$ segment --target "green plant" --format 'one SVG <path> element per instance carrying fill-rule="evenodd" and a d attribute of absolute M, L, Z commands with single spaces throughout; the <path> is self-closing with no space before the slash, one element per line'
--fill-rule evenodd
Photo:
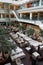
<path fill-rule="evenodd" d="M 19 29 L 23 31 L 25 30 L 25 27 L 23 25 L 19 25 Z"/>
<path fill-rule="evenodd" d="M 31 28 L 26 31 L 28 36 L 33 35 L 35 31 L 35 30 Z"/>
<path fill-rule="evenodd" d="M 42 30 L 39 32 L 42 37 L 43 37 L 43 30 Z"/>
<path fill-rule="evenodd" d="M 1 51 L 4 56 L 5 53 L 9 53 L 10 56 L 11 50 L 12 49 L 14 49 L 15 51 L 16 46 L 12 41 L 12 43 L 8 41 L 9 37 L 9 33 L 10 31 L 9 30 L 4 28 L 1 26 L 0 27 L 0 53 Z"/>

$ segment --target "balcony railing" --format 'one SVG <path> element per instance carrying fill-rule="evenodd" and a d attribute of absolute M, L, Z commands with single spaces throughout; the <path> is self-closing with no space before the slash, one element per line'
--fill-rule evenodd
<path fill-rule="evenodd" d="M 35 7 L 39 6 L 40 8 L 40 0 L 39 1 L 31 3 L 31 6 L 29 8 L 34 7 Z M 22 9 L 27 8 L 25 5 L 25 4 L 21 6 L 20 9 Z M 41 6 L 43 6 L 43 0 L 41 0 Z"/>
<path fill-rule="evenodd" d="M 9 18 L 0 18 L 0 22 L 8 22 L 9 20 Z"/>
<path fill-rule="evenodd" d="M 35 2 L 37 3 L 32 3 L 30 7 L 28 8 L 33 7 L 39 6 L 39 2 Z M 26 8 L 25 5 L 23 5 L 19 8 L 22 9 Z"/>
<path fill-rule="evenodd" d="M 30 18 L 28 17 L 20 17 L 18 18 L 24 20 L 36 21 L 41 21 L 42 24 L 43 22 L 43 18 L 40 17 L 39 19 L 37 18 L 33 18 L 30 20 Z"/>
<path fill-rule="evenodd" d="M 16 18 L 10 18 L 10 21 L 16 21 Z"/>
<path fill-rule="evenodd" d="M 5 22 L 16 21 L 18 19 L 14 18 L 0 18 L 0 22 Z"/>

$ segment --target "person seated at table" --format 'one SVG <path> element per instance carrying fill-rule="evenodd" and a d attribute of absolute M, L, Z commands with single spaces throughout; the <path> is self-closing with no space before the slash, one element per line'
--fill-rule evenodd
<path fill-rule="evenodd" d="M 38 65 L 38 58 L 33 58 L 32 56 L 31 61 L 32 59 L 32 65 Z"/>
<path fill-rule="evenodd" d="M 34 53 L 33 52 L 33 48 L 30 49 L 30 54 Z"/>
<path fill-rule="evenodd" d="M 40 44 L 38 47 L 38 53 L 40 49 Z"/>

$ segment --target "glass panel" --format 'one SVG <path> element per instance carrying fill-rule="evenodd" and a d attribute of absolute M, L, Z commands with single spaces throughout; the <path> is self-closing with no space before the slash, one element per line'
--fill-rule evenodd
<path fill-rule="evenodd" d="M 5 9 L 9 9 L 9 4 L 5 3 Z"/>
<path fill-rule="evenodd" d="M 33 2 L 32 5 L 32 7 L 39 6 L 39 1 L 35 2 Z"/>
<path fill-rule="evenodd" d="M 20 6 L 20 9 L 22 9 L 26 8 L 25 4 L 24 4 Z"/>
<path fill-rule="evenodd" d="M 40 15 L 39 19 L 42 20 L 43 20 L 43 12 L 41 12 Z"/>
<path fill-rule="evenodd" d="M 42 0 L 41 5 L 43 5 L 43 0 Z"/>
<path fill-rule="evenodd" d="M 30 17 L 30 14 L 28 13 L 22 14 L 22 17 L 20 18 L 24 19 L 28 19 L 29 21 Z"/>
<path fill-rule="evenodd" d="M 32 15 L 32 19 L 35 20 L 37 20 L 38 14 L 37 13 L 33 13 Z"/>

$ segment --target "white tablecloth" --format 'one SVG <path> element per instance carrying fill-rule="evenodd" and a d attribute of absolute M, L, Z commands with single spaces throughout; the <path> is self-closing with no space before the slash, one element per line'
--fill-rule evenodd
<path fill-rule="evenodd" d="M 41 56 L 40 55 L 40 54 L 36 52 L 35 52 L 31 54 L 35 57 Z"/>
<path fill-rule="evenodd" d="M 30 45 L 36 47 L 43 44 L 42 42 L 40 42 L 36 41 L 29 37 L 21 33 L 17 32 L 17 34 L 20 34 L 18 35 L 22 37 L 27 41 L 28 41 Z"/>
<path fill-rule="evenodd" d="M 13 55 L 23 52 L 23 50 L 21 48 L 17 47 L 15 51 L 13 49 L 11 55 Z"/>
<path fill-rule="evenodd" d="M 25 55 L 22 51 L 21 53 L 11 56 L 12 61 L 13 61 L 18 58 L 24 57 Z"/>

